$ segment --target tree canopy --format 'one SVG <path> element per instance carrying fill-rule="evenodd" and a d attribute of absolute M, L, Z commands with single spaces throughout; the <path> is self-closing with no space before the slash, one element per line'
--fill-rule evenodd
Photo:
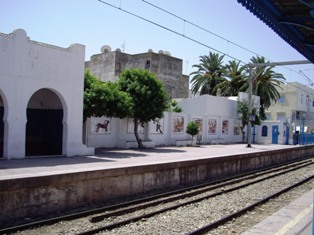
<path fill-rule="evenodd" d="M 86 70 L 84 78 L 84 99 L 83 112 L 84 120 L 89 117 L 94 116 L 103 116 L 123 118 L 132 115 L 133 107 L 134 106 L 132 98 L 129 94 L 120 90 L 116 83 L 110 82 L 103 82 Z"/>
<path fill-rule="evenodd" d="M 200 91 L 200 95 L 206 94 L 215 95 L 220 88 L 222 96 L 237 96 L 239 92 L 248 92 L 248 76 L 249 72 L 247 67 L 245 65 L 241 66 L 239 61 L 232 60 L 227 64 L 223 63 L 224 56 L 221 56 L 217 53 L 210 53 L 209 56 L 200 56 L 200 63 L 192 66 L 198 70 L 191 73 L 193 77 L 191 81 L 192 88 L 191 88 L 193 95 Z M 284 83 L 285 79 L 283 75 L 274 71 L 274 66 L 264 66 L 262 67 L 257 67 L 253 69 L 253 95 L 260 96 L 261 105 L 261 109 L 267 109 L 270 105 L 272 101 L 277 101 L 281 94 L 277 91 L 280 89 L 280 85 Z M 269 63 L 267 62 L 264 57 L 257 57 L 251 57 L 251 64 Z"/>
<path fill-rule="evenodd" d="M 270 106 L 272 101 L 277 101 L 279 97 L 280 99 L 280 94 L 277 89 L 281 89 L 280 85 L 284 83 L 285 79 L 283 75 L 274 71 L 274 66 L 264 66 L 262 67 L 256 67 L 253 71 L 253 94 L 254 94 L 260 97 L 261 101 L 261 106 L 266 109 Z M 268 63 L 268 61 L 266 61 L 264 57 L 252 57 L 251 62 L 253 64 L 264 63 Z"/>
<path fill-rule="evenodd" d="M 192 121 L 190 122 L 189 122 L 187 126 L 186 133 L 191 135 L 192 139 L 191 141 L 191 145 L 193 145 L 193 140 L 194 136 L 196 136 L 199 132 L 199 125 L 196 121 Z"/>
<path fill-rule="evenodd" d="M 218 53 L 214 53 L 210 52 L 209 56 L 205 55 L 200 57 L 200 63 L 192 66 L 198 70 L 189 74 L 193 76 L 191 82 L 191 87 L 192 93 L 196 94 L 199 91 L 201 95 L 205 94 L 216 95 L 218 83 L 219 84 L 226 79 L 224 77 L 225 72 L 225 68 L 223 65 L 223 61 L 224 55 L 220 56 Z"/>
<path fill-rule="evenodd" d="M 103 82 L 91 74 L 86 69 L 84 80 L 84 120 L 89 117 L 94 116 L 102 116 L 122 118 L 129 117 L 134 119 L 134 132 L 139 148 L 144 147 L 138 133 L 138 126 L 147 122 L 163 116 L 163 112 L 167 109 L 169 103 L 166 92 L 162 83 L 154 74 L 142 69 L 128 69 L 121 73 L 117 82 Z"/>
<path fill-rule="evenodd" d="M 168 105 L 168 100 L 166 92 L 164 87 L 162 83 L 154 74 L 147 71 L 143 69 L 129 69 L 123 71 L 120 75 L 117 83 L 120 90 L 127 93 L 131 98 L 134 105 L 132 108 L 132 115 L 129 117 L 133 117 L 134 123 L 134 132 L 139 148 L 144 147 L 140 138 L 138 134 L 138 128 L 139 124 L 143 123 L 163 117 L 163 112 L 167 109 Z"/>

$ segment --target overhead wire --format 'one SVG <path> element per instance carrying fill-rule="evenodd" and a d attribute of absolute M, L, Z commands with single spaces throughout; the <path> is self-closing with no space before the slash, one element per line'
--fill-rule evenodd
<path fill-rule="evenodd" d="M 234 56 L 233 56 L 228 53 L 225 53 L 215 48 L 186 35 L 185 32 L 185 23 L 187 23 L 195 27 L 204 31 L 221 39 L 226 41 L 228 44 L 228 51 L 229 53 L 229 44 L 235 45 L 236 46 L 246 51 L 258 56 L 262 56 L 257 53 L 242 46 L 227 39 L 196 24 L 177 15 L 156 5 L 149 2 L 145 0 L 141 0 L 145 3 L 151 6 L 172 16 L 183 21 L 184 25 L 183 26 L 183 33 L 181 33 L 170 28 L 155 22 L 151 20 L 137 14 L 131 12 L 122 8 L 121 5 L 121 0 L 119 7 L 116 6 L 103 0 L 97 0 L 100 2 L 111 7 L 124 12 L 125 13 L 154 25 L 170 32 L 185 38 L 195 43 L 205 47 L 209 49 L 224 55 L 241 63 L 245 65 L 246 63 L 239 59 Z M 305 74 L 292 69 L 285 66 L 280 66 L 301 75 L 305 79 L 311 84 L 313 84 L 313 83 Z M 266 59 L 272 62 L 271 60 L 263 56 Z"/>
<path fill-rule="evenodd" d="M 128 14 L 147 22 L 166 30 L 173 33 L 183 37 L 200 45 L 205 47 L 209 49 L 217 52 L 221 54 L 225 54 L 225 53 L 204 43 L 197 40 L 193 38 L 180 33 L 179 32 L 162 25 L 146 18 L 131 12 L 124 9 L 116 6 L 103 0 L 97 0 L 100 2 L 114 8 L 122 11 Z M 230 55 L 226 55 L 230 58 L 241 62 L 244 63 L 244 62 L 237 58 Z"/>
<path fill-rule="evenodd" d="M 206 32 L 230 43 L 236 46 L 249 52 L 258 56 L 262 56 L 261 55 L 246 48 L 223 37 L 207 29 L 192 22 L 179 16 L 164 9 L 160 7 L 145 0 L 141 0 L 145 3 L 170 15 L 187 23 L 188 23 L 193 26 Z"/>
<path fill-rule="evenodd" d="M 257 56 L 262 56 L 262 55 L 236 43 L 231 41 L 230 40 L 215 33 L 209 30 L 190 21 L 186 19 L 160 7 L 146 0 L 143 0 L 141 1 L 155 8 L 172 16 L 184 22 L 184 24 L 187 23 L 199 29 L 203 30 L 203 31 L 212 35 L 227 42 L 228 44 L 227 54 L 226 53 L 222 53 L 227 55 L 228 55 L 229 49 L 229 44 L 231 44 Z M 312 87 L 313 83 L 303 72 L 302 75 L 302 76 L 307 80 Z M 301 73 L 301 71 L 298 72 L 286 66 L 281 66 L 284 67 L 284 68 L 299 74 Z M 263 56 L 263 57 L 271 62 L 275 62 L 271 60 Z"/>

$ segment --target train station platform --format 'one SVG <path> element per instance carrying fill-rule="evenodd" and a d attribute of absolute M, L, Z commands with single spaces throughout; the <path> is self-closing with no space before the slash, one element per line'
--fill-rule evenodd
<path fill-rule="evenodd" d="M 295 148 L 295 145 L 260 145 L 254 144 L 249 148 L 244 144 L 231 144 L 229 145 L 202 145 L 199 147 L 161 147 L 150 149 L 96 149 L 95 154 L 88 156 L 66 157 L 57 156 L 41 157 L 33 157 L 21 159 L 13 159 L 9 160 L 3 159 L 0 160 L 0 180 L 9 179 L 52 175 L 88 171 L 110 169 L 137 166 L 150 165 L 163 163 L 178 162 L 201 159 L 230 156 L 238 154 L 247 154 L 284 149 Z"/>
<path fill-rule="evenodd" d="M 252 165 L 270 164 L 279 159 L 283 160 L 292 155 L 306 155 L 314 153 L 313 147 L 309 147 L 290 145 L 262 145 L 254 144 L 249 148 L 244 144 L 232 144 L 228 145 L 202 145 L 198 147 L 159 147 L 151 149 L 96 149 L 95 155 L 70 157 L 55 156 L 43 157 L 31 157 L 23 159 L 0 160 L 0 186 L 2 190 L 0 197 L 4 198 L 0 204 L 6 216 L 0 217 L 3 222 L 9 215 L 13 218 L 18 215 L 23 216 L 29 213 L 35 215 L 40 214 L 43 210 L 53 212 L 60 209 L 60 204 L 64 209 L 95 202 L 100 199 L 117 197 L 123 194 L 129 193 L 129 195 L 149 189 L 156 189 L 170 184 L 174 185 L 191 180 L 197 180 L 203 177 L 212 177 L 216 175 L 229 174 L 238 170 L 246 170 Z M 310 206 L 303 209 L 301 215 L 297 214 L 298 219 L 290 223 L 291 227 L 287 227 L 288 231 L 293 231 L 298 226 L 298 231 L 304 233 L 284 233 L 285 229 L 278 233 L 268 233 L 272 234 L 297 234 L 308 235 L 311 230 L 313 199 L 310 192 L 305 200 L 302 196 L 301 201 Z M 266 234 L 252 230 L 244 235 Z M 274 225 L 265 224 L 269 227 Z"/>
<path fill-rule="evenodd" d="M 309 192 L 303 195 L 288 205 L 254 226 L 250 229 L 241 235 L 313 235 L 314 233 L 312 228 L 313 208 L 313 201 L 314 189 Z"/>

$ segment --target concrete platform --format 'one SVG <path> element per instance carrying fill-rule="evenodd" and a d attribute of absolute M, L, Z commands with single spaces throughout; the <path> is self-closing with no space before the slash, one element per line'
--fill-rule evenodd
<path fill-rule="evenodd" d="M 174 162 L 179 162 L 200 159 L 229 156 L 239 154 L 255 153 L 269 151 L 292 148 L 297 147 L 294 145 L 257 145 L 253 144 L 249 149 L 246 144 L 233 144 L 229 145 L 203 145 L 200 147 L 162 147 L 151 149 L 140 150 L 136 149 L 96 149 L 95 155 L 90 156 L 68 157 L 37 157 L 13 160 L 0 159 L 0 180 L 52 175 L 97 170 L 111 169 L 135 166 L 140 166 Z"/>
<path fill-rule="evenodd" d="M 245 172 L 305 157 L 314 155 L 314 146 L 272 145 L 252 145 L 251 149 L 244 144 L 235 144 L 231 145 L 203 145 L 199 147 L 163 147 L 142 150 L 134 149 L 98 149 L 94 155 L 73 157 L 38 157 L 15 160 L 0 159 L 0 207 L 2 211 L 0 215 L 0 224 L 10 220 L 56 212 L 62 210 L 72 209 L 125 196 L 139 194 L 159 189 L 178 186 Z"/>
<path fill-rule="evenodd" d="M 291 203 L 287 206 L 281 209 L 252 228 L 241 235 L 297 235 L 312 235 L 312 228 L 313 206 L 313 197 L 314 189 L 309 192 L 305 194 Z"/>

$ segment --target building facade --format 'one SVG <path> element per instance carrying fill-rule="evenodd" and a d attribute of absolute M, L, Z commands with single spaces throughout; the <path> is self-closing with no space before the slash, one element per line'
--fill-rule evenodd
<path fill-rule="evenodd" d="M 277 89 L 280 94 L 280 98 L 276 102 L 272 102 L 270 108 L 266 112 L 267 120 L 271 121 L 281 121 L 285 123 L 294 131 L 300 131 L 300 126 L 304 124 L 305 132 L 314 132 L 314 89 L 308 87 L 302 84 L 295 82 L 281 85 L 281 89 Z"/>
<path fill-rule="evenodd" d="M 0 33 L 0 156 L 8 159 L 13 158 L 22 158 L 26 156 L 61 155 L 69 156 L 90 154 L 94 153 L 94 148 L 88 148 L 82 143 L 83 131 L 82 125 L 83 113 L 83 91 L 85 46 L 78 44 L 74 44 L 67 48 L 63 48 L 31 40 L 23 29 L 19 29 L 9 34 Z"/>
<path fill-rule="evenodd" d="M 196 121 L 200 127 L 199 135 L 194 139 L 194 143 L 207 144 L 218 144 L 247 143 L 247 135 L 245 134 L 244 143 L 240 129 L 242 124 L 237 115 L 237 100 L 247 100 L 249 96 L 245 93 L 239 93 L 238 97 L 224 97 L 205 95 L 184 99 L 177 104 L 183 109 L 183 113 L 165 112 L 163 118 L 151 121 L 140 127 L 139 133 L 144 145 L 148 147 L 161 146 L 178 146 L 191 144 L 191 136 L 186 133 L 187 124 L 192 121 Z M 137 144 L 134 136 L 133 127 L 133 120 L 129 118 L 122 119 L 105 117 L 90 117 L 86 123 L 86 145 L 96 147 L 103 147 L 136 148 Z M 263 121 L 260 126 L 253 126 L 251 133 L 252 144 L 294 144 L 293 137 L 290 133 L 290 128 L 282 121 Z M 258 96 L 253 96 L 253 104 L 258 109 L 260 100 Z M 246 125 L 243 130 L 247 133 Z"/>
<path fill-rule="evenodd" d="M 100 49 L 102 53 L 91 56 L 91 59 L 85 63 L 85 68 L 103 81 L 115 81 L 118 79 L 119 75 L 124 69 L 135 68 L 147 69 L 151 72 L 156 74 L 157 78 L 161 80 L 167 92 L 171 98 L 188 98 L 189 94 L 189 76 L 182 74 L 183 65 L 182 60 L 171 56 L 169 52 L 159 51 L 157 54 L 150 50 L 146 53 L 136 54 L 132 55 L 123 52 L 119 49 L 113 52 L 109 46 L 104 46 Z"/>

